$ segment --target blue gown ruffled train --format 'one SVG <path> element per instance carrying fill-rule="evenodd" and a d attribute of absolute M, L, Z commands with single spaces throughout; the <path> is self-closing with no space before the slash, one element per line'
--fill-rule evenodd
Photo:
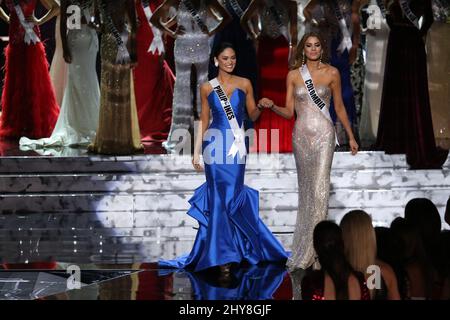
<path fill-rule="evenodd" d="M 213 90 L 207 98 L 212 112 L 213 120 L 205 135 L 203 143 L 203 154 L 205 162 L 205 168 L 206 182 L 196 189 L 193 196 L 189 201 L 191 208 L 187 211 L 189 215 L 198 221 L 199 229 L 191 252 L 174 260 L 159 260 L 159 266 L 163 268 L 170 268 L 189 269 L 198 271 L 225 264 L 246 262 L 253 265 L 263 262 L 277 262 L 284 263 L 288 255 L 279 242 L 265 225 L 259 217 L 259 192 L 244 185 L 245 161 L 239 161 L 239 153 L 234 157 L 227 155 L 233 141 L 233 136 L 230 132 L 230 126 L 216 94 Z M 235 89 L 231 95 L 230 99 L 238 124 L 242 125 L 246 96 L 242 89 Z M 225 139 L 219 139 L 221 134 Z"/>

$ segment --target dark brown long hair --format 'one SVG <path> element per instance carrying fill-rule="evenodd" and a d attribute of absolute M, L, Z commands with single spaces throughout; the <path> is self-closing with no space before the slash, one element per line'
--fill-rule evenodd
<path fill-rule="evenodd" d="M 354 274 L 354 271 L 347 259 L 345 255 L 341 228 L 336 223 L 325 220 L 318 223 L 314 229 L 313 234 L 313 245 L 319 259 L 323 272 L 328 274 L 331 278 L 335 287 L 336 300 L 348 300 L 348 279 L 351 274 Z"/>
<path fill-rule="evenodd" d="M 294 69 L 300 68 L 302 66 L 303 62 L 303 52 L 305 45 L 306 41 L 311 37 L 315 37 L 320 40 L 319 41 L 321 45 L 322 49 L 322 62 L 326 63 L 329 61 L 327 53 L 326 44 L 322 37 L 319 33 L 313 32 L 307 32 L 302 38 L 297 46 L 296 51 L 295 62 L 293 68 Z"/>

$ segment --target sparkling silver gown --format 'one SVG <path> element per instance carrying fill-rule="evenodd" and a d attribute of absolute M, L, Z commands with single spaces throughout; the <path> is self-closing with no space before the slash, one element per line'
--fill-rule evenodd
<path fill-rule="evenodd" d="M 177 12 L 177 24 L 185 28 L 185 34 L 177 36 L 174 47 L 174 51 L 176 74 L 172 111 L 172 119 L 170 131 L 167 140 L 162 144 L 166 149 L 170 151 L 176 146 L 180 136 L 186 136 L 188 130 L 193 128 L 194 121 L 194 117 L 192 105 L 191 78 L 191 65 L 195 66 L 197 74 L 196 112 L 199 116 L 201 111 L 200 86 L 201 84 L 208 81 L 208 72 L 210 49 L 209 40 L 209 36 L 202 31 L 186 7 L 183 0 L 180 3 Z M 204 23 L 207 24 L 207 13 L 205 1 L 201 1 L 200 8 L 197 10 Z"/>
<path fill-rule="evenodd" d="M 335 147 L 335 129 L 333 125 L 311 100 L 305 87 L 296 87 L 295 94 L 295 109 L 297 116 L 293 133 L 293 151 L 296 163 L 298 182 L 298 211 L 292 246 L 292 254 L 287 263 L 289 270 L 293 271 L 300 268 L 305 269 L 313 264 L 315 256 L 313 245 L 313 230 L 317 223 L 325 219 L 327 215 L 330 185 L 330 173 Z M 320 85 L 316 87 L 318 94 L 325 103 L 329 109 L 331 94 L 331 88 Z"/>

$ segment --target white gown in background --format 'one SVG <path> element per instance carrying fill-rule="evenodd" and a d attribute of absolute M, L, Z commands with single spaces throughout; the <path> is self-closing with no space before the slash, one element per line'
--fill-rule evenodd
<path fill-rule="evenodd" d="M 367 148 L 375 143 L 377 134 L 383 84 L 386 55 L 389 33 L 389 28 L 385 19 L 380 13 L 372 18 L 378 19 L 379 25 L 372 29 L 368 26 L 366 33 L 366 65 L 364 85 L 363 103 L 362 107 L 359 131 L 362 147 Z M 377 0 L 370 0 L 370 5 L 377 5 Z"/>
<path fill-rule="evenodd" d="M 22 136 L 19 142 L 21 150 L 28 150 L 32 149 L 87 145 L 95 138 L 96 129 L 98 125 L 100 92 L 96 69 L 96 59 L 99 46 L 97 32 L 83 23 L 81 30 L 70 30 L 68 33 L 68 45 L 71 51 L 72 59 L 72 63 L 68 64 L 68 74 L 66 87 L 59 116 L 51 137 L 37 140 L 32 140 Z"/>
<path fill-rule="evenodd" d="M 50 68 L 50 75 L 51 79 L 55 92 L 56 99 L 59 106 L 61 107 L 65 88 L 67 83 L 67 71 L 68 67 L 66 62 L 64 60 L 63 56 L 62 43 L 60 33 L 60 16 L 58 15 L 56 20 L 55 29 L 55 51 L 52 60 Z"/>
<path fill-rule="evenodd" d="M 436 141 L 436 145 L 446 149 L 450 148 L 450 75 L 450 36 L 450 23 L 448 22 L 448 16 L 449 8 L 444 6 L 444 1 L 432 1 L 434 20 L 426 39 L 427 58 L 428 66 L 428 79 L 431 109 L 434 133 Z"/>

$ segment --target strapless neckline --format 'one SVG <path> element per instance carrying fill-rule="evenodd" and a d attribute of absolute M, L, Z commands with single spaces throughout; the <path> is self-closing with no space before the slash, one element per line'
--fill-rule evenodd
<path fill-rule="evenodd" d="M 245 92 L 241 89 L 237 87 L 236 88 L 232 90 L 231 94 L 228 96 L 227 96 L 230 101 L 231 101 L 232 96 L 233 98 L 234 93 L 240 91 L 245 94 Z M 211 95 L 212 94 L 216 92 L 213 89 L 208 95 L 208 99 Z"/>

